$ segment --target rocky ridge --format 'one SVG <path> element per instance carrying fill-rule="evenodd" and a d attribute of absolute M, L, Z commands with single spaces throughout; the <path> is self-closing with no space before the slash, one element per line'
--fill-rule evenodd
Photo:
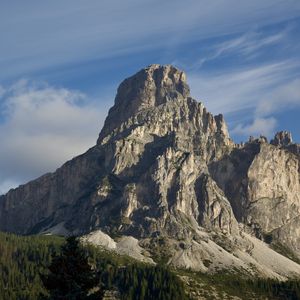
<path fill-rule="evenodd" d="M 48 174 L 8 192 L 0 198 L 0 230 L 9 231 L 22 234 L 51 232 L 64 234 L 71 232 L 80 235 L 94 232 L 98 243 L 107 248 L 130 249 L 134 246 L 138 251 L 128 251 L 147 259 L 157 261 L 163 260 L 178 267 L 187 267 L 206 272 L 214 272 L 225 268 L 238 269 L 251 274 L 255 273 L 280 279 L 300 275 L 300 266 L 270 249 L 269 245 L 282 244 L 297 257 L 300 247 L 300 223 L 299 145 L 293 143 L 289 132 L 279 132 L 269 144 L 265 138 L 251 139 L 243 145 L 236 145 L 230 138 L 222 115 L 214 116 L 207 111 L 203 104 L 198 102 L 191 97 L 184 73 L 172 66 L 151 65 L 121 83 L 113 106 L 110 110 L 96 145 L 85 153 L 66 163 L 54 173 Z M 116 240 L 110 240 L 103 235 L 117 236 Z M 147 255 L 141 254 L 140 246 Z"/>

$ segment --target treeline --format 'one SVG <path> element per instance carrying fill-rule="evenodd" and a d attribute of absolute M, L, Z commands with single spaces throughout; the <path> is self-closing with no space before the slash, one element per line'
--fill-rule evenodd
<path fill-rule="evenodd" d="M 52 236 L 33 236 L 23 237 L 0 232 L 0 300 L 24 300 L 39 299 L 41 295 L 47 295 L 47 291 L 41 280 L 49 271 L 48 267 L 53 261 L 53 257 L 59 256 L 66 242 L 63 238 Z M 118 291 L 122 300 L 136 300 L 153 299 L 157 300 L 180 299 L 184 300 L 190 298 L 185 294 L 183 283 L 174 271 L 162 266 L 153 266 L 137 262 L 128 257 L 121 256 L 100 250 L 92 246 L 84 246 L 84 250 L 91 268 L 98 277 L 97 282 L 100 290 L 114 290 Z M 214 286 L 218 286 L 230 293 L 235 290 L 241 290 L 241 299 L 252 299 L 246 295 L 252 295 L 256 299 L 278 299 L 295 300 L 300 299 L 300 281 L 296 280 L 283 282 L 265 279 L 259 279 L 251 280 L 228 274 L 203 275 L 199 276 Z"/>
<path fill-rule="evenodd" d="M 65 242 L 63 238 L 48 236 L 37 236 L 23 237 L 5 233 L 0 233 L 0 300 L 24 300 L 38 299 L 48 294 L 40 278 L 48 273 L 48 267 L 55 256 L 58 257 Z M 182 281 L 172 272 L 166 268 L 157 266 L 151 266 L 137 262 L 127 257 L 120 256 L 102 251 L 92 246 L 85 246 L 84 248 L 90 264 L 99 278 L 98 282 L 102 290 L 118 290 L 122 300 L 131 300 L 154 299 L 158 300 L 179 299 L 183 300 L 188 299 L 184 292 L 184 287 Z"/>
<path fill-rule="evenodd" d="M 106 254 L 93 247 L 89 247 L 89 253 L 92 260 L 96 265 L 96 269 L 100 271 L 101 281 L 106 289 L 112 289 L 116 288 L 119 290 L 122 300 L 141 300 L 146 299 L 177 300 L 183 300 L 188 299 L 184 291 L 184 286 L 182 281 L 178 277 L 178 276 L 165 267 L 161 266 L 150 266 L 139 262 L 131 263 L 125 258 L 116 256 L 114 257 L 110 254 Z"/>
<path fill-rule="evenodd" d="M 239 277 L 239 275 L 226 272 L 220 272 L 215 274 L 209 275 L 202 274 L 198 274 L 199 277 L 208 284 L 215 286 L 218 290 L 222 290 L 226 291 L 228 295 L 236 296 L 242 299 L 258 299 L 281 300 L 300 300 L 300 278 L 292 280 L 285 281 L 281 281 L 273 279 L 266 279 L 257 277 L 253 278 L 246 277 L 242 273 Z"/>
<path fill-rule="evenodd" d="M 39 274 L 44 271 L 46 267 L 51 262 L 51 254 L 55 251 L 59 251 L 60 247 L 63 242 L 63 238 L 48 236 L 31 236 L 26 237 L 0 232 L 0 300 L 9 300 L 37 299 L 39 294 L 44 291 Z"/>
<path fill-rule="evenodd" d="M 240 288 L 247 287 L 257 294 L 262 293 L 267 296 L 271 299 L 277 299 L 296 300 L 300 300 L 300 281 L 295 280 L 285 281 L 285 282 L 269 279 L 258 279 L 254 280 L 247 280 L 243 282 L 237 280 L 232 282 L 232 285 Z"/>

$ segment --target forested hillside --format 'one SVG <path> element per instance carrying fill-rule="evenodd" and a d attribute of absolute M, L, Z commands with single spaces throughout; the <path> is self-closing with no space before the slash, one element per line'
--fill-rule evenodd
<path fill-rule="evenodd" d="M 212 275 L 180 270 L 171 270 L 163 266 L 154 266 L 138 262 L 128 257 L 118 255 L 98 249 L 92 246 L 85 246 L 84 250 L 88 256 L 89 263 L 99 278 L 101 289 L 116 291 L 121 300 L 162 299 L 166 300 L 187 299 L 208 299 L 230 299 L 233 295 L 241 299 L 288 299 L 295 300 L 300 299 L 300 283 L 296 280 L 283 283 L 272 280 L 246 278 L 238 275 L 220 273 Z M 40 274 L 47 274 L 53 253 L 59 254 L 65 241 L 62 237 L 48 236 L 18 236 L 6 233 L 0 233 L 0 300 L 39 299 L 39 295 L 48 295 L 40 279 Z"/>
<path fill-rule="evenodd" d="M 63 242 L 63 238 L 52 236 L 33 236 L 23 237 L 0 232 L 0 299 L 2 300 L 37 299 L 38 294 L 43 291 L 39 274 L 44 271 L 46 267 L 51 261 L 51 255 L 54 251 L 58 251 Z"/>
<path fill-rule="evenodd" d="M 65 242 L 63 238 L 51 236 L 31 236 L 25 237 L 4 233 L 0 233 L 0 300 L 38 299 L 41 294 L 48 294 L 43 286 L 39 275 L 47 273 L 47 267 L 51 261 L 52 253 L 60 253 L 60 246 Z M 163 267 L 150 266 L 136 262 L 129 258 L 111 254 L 97 249 L 93 247 L 85 247 L 90 263 L 99 275 L 99 280 L 104 290 L 117 289 L 120 293 L 121 299 L 163 299 L 165 300 L 188 299 L 185 295 L 182 281 L 174 273 Z"/>

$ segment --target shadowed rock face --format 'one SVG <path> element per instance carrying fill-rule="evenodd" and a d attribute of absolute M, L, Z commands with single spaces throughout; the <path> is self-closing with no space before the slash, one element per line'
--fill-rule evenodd
<path fill-rule="evenodd" d="M 69 161 L 55 172 L 44 176 L 10 191 L 0 198 L 0 230 L 24 234 L 51 231 L 71 232 L 80 234 L 99 229 L 109 234 L 131 235 L 141 239 L 163 236 L 178 240 L 190 240 L 197 244 L 199 256 L 202 236 L 199 231 L 213 232 L 218 236 L 231 241 L 241 239 L 241 223 L 245 230 L 263 239 L 267 235 L 284 242 L 295 251 L 300 250 L 299 217 L 300 212 L 299 161 L 299 145 L 293 144 L 289 133 L 278 133 L 270 145 L 264 138 L 254 139 L 242 146 L 234 144 L 230 138 L 222 115 L 214 116 L 208 112 L 203 105 L 190 97 L 185 74 L 172 66 L 152 65 L 120 83 L 114 105 L 110 110 L 96 145 L 85 153 Z"/>
<path fill-rule="evenodd" d="M 285 131 L 281 131 L 277 133 L 276 134 L 273 140 L 271 140 L 270 144 L 277 146 L 287 146 L 292 144 L 292 137 L 290 132 Z"/>

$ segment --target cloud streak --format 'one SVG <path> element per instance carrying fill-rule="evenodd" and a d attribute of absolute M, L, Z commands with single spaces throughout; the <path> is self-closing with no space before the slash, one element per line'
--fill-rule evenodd
<path fill-rule="evenodd" d="M 261 32 L 248 32 L 235 38 L 230 39 L 212 46 L 210 50 L 211 53 L 208 55 L 195 62 L 192 67 L 193 69 L 200 68 L 203 64 L 216 59 L 223 56 L 237 55 L 241 55 L 246 59 L 252 58 L 258 55 L 257 51 L 258 52 L 264 48 L 272 46 L 283 42 L 287 38 L 287 34 L 288 30 L 284 30 L 271 35 L 267 35 Z"/>
<path fill-rule="evenodd" d="M 252 123 L 248 124 L 239 124 L 233 128 L 232 133 L 241 135 L 246 136 L 253 135 L 257 136 L 261 134 L 269 137 L 273 135 L 276 128 L 278 122 L 273 115 L 279 112 L 283 113 L 287 112 L 292 109 L 300 109 L 300 79 L 297 79 L 282 85 L 268 93 L 262 101 L 258 102 L 256 106 Z"/>
<path fill-rule="evenodd" d="M 268 94 L 257 104 L 255 114 L 258 116 L 266 116 L 282 111 L 289 110 L 295 108 L 300 107 L 300 79 L 297 78 L 282 85 L 274 89 Z"/>
<path fill-rule="evenodd" d="M 273 134 L 277 126 L 276 113 L 282 113 L 291 109 L 300 107 L 300 83 L 298 70 L 299 65 L 292 61 L 281 61 L 281 62 L 231 71 L 214 76 L 198 73 L 191 73 L 189 77 L 192 93 L 197 99 L 201 94 L 204 103 L 210 111 L 216 114 L 221 112 L 228 115 L 242 115 L 243 121 L 239 120 L 229 123 L 233 134 L 245 136 L 262 134 L 269 136 Z M 248 117 L 243 116 L 242 111 L 248 111 Z"/>
<path fill-rule="evenodd" d="M 79 63 L 85 61 L 120 56 L 130 53 L 140 53 L 143 44 L 142 50 L 163 47 L 178 39 L 183 42 L 215 36 L 219 36 L 251 30 L 254 23 L 261 26 L 300 16 L 300 2 L 289 0 L 284 1 L 276 0 L 259 1 L 255 0 L 248 3 L 232 0 L 213 2 L 204 0 L 170 1 L 147 0 L 142 2 L 137 0 L 121 1 L 100 1 L 92 0 L 87 4 L 77 0 L 71 1 L 53 1 L 46 3 L 30 0 L 16 5 L 12 2 L 2 3 L 0 13 L 1 42 L 0 53 L 0 68 L 5 70 L 5 78 L 64 64 Z"/>
<path fill-rule="evenodd" d="M 287 60 L 279 62 L 267 64 L 259 66 L 251 66 L 236 70 L 225 70 L 221 73 L 217 74 L 210 74 L 198 72 L 190 72 L 188 80 L 190 83 L 193 95 L 197 98 L 203 99 L 209 109 L 215 113 L 221 112 L 226 113 L 247 108 L 253 108 L 264 98 L 268 95 L 268 93 L 276 87 L 297 77 L 297 70 L 300 65 L 292 61 Z"/>

